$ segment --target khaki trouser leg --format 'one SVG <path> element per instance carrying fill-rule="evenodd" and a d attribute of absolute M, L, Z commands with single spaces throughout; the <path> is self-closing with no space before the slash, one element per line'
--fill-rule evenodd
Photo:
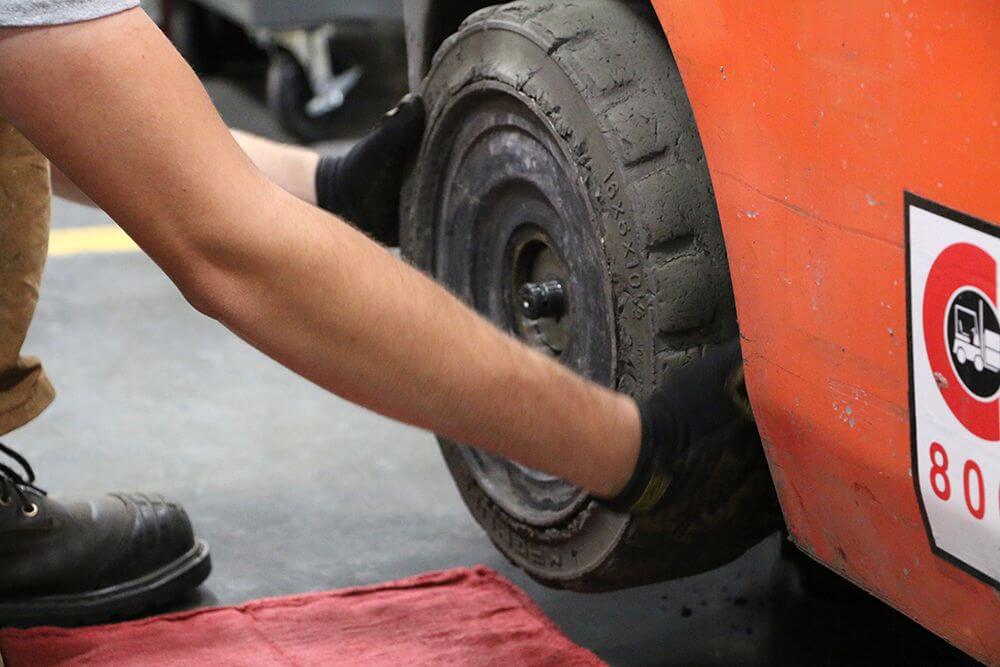
<path fill-rule="evenodd" d="M 21 349 L 37 303 L 41 276 L 47 252 L 51 195 L 51 185 L 48 161 L 15 128 L 0 118 L 0 435 L 20 427 L 33 419 L 52 402 L 56 393 L 37 358 L 21 356 Z"/>

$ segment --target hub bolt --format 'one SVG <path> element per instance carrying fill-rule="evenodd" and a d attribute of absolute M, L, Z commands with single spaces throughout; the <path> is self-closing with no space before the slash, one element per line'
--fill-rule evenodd
<path fill-rule="evenodd" d="M 525 283 L 520 289 L 519 294 L 521 301 L 521 310 L 524 316 L 529 319 L 558 318 L 564 314 L 566 306 L 565 291 L 563 285 L 557 280 L 545 280 L 547 281 Z"/>

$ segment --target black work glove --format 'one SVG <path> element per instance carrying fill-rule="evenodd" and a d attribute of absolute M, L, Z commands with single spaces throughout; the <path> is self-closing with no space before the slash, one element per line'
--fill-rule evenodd
<path fill-rule="evenodd" d="M 606 502 L 615 510 L 640 514 L 654 512 L 667 495 L 674 481 L 684 479 L 688 472 L 696 469 L 700 462 L 717 455 L 733 437 L 756 437 L 756 430 L 746 392 L 739 340 L 733 340 L 711 351 L 700 359 L 670 374 L 648 399 L 640 403 L 642 438 L 636 467 L 630 480 L 619 494 Z"/>
<path fill-rule="evenodd" d="M 322 208 L 347 220 L 382 243 L 392 246 L 398 245 L 399 209 L 400 190 L 407 159 L 420 144 L 424 128 L 425 114 L 423 101 L 418 95 L 406 95 L 397 106 L 385 114 L 379 127 L 357 143 L 345 156 L 325 156 L 320 159 L 316 174 L 317 203 Z"/>

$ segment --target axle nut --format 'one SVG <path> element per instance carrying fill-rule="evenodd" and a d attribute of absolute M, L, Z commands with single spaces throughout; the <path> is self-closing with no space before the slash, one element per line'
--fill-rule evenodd
<path fill-rule="evenodd" d="M 559 318 L 564 314 L 566 306 L 565 291 L 563 285 L 557 280 L 546 280 L 548 281 L 524 283 L 519 292 L 521 303 L 521 312 L 527 319 Z"/>

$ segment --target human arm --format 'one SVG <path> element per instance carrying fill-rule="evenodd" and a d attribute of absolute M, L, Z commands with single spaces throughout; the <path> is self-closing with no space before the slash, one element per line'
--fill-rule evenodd
<path fill-rule="evenodd" d="M 275 359 L 327 389 L 374 410 L 566 478 L 604 496 L 616 492 L 631 475 L 639 440 L 638 408 L 632 400 L 586 380 L 497 330 L 443 289 L 350 226 L 287 193 L 253 165 L 228 132 L 195 76 L 142 11 L 131 10 L 104 19 L 58 27 L 0 31 L 0 110 L 86 194 L 112 216 L 163 269 L 190 302 Z"/>
<path fill-rule="evenodd" d="M 278 142 L 232 128 L 232 135 L 257 168 L 276 184 L 301 200 L 311 204 L 316 204 L 316 170 L 321 157 L 319 153 L 308 148 Z"/>
<path fill-rule="evenodd" d="M 387 122 L 359 142 L 345 155 L 323 155 L 309 148 L 274 141 L 236 129 L 230 130 L 242 150 L 265 176 L 287 192 L 308 203 L 316 205 L 336 214 L 350 214 L 350 222 L 378 240 L 390 245 L 398 244 L 397 223 L 398 187 L 378 183 L 375 175 L 380 172 L 392 171 L 405 156 L 419 136 L 422 125 L 422 109 L 408 107 L 412 102 L 405 101 L 389 113 L 401 110 L 408 116 Z M 55 195 L 76 203 L 91 206 L 96 206 L 56 165 L 52 167 L 52 184 Z M 378 193 L 378 198 L 363 207 L 349 207 L 351 203 L 363 199 L 366 191 Z"/>
<path fill-rule="evenodd" d="M 230 133 L 257 168 L 276 184 L 291 194 L 308 203 L 316 204 L 316 170 L 321 157 L 319 153 L 308 148 L 277 142 L 233 128 Z M 94 206 L 89 197 L 54 164 L 52 170 L 52 187 L 55 195 L 75 203 Z"/>

